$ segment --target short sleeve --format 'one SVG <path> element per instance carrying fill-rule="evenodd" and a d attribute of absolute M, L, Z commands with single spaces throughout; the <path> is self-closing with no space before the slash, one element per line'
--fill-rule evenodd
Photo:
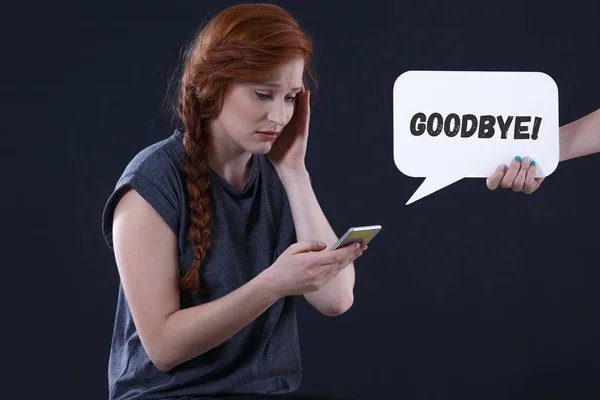
<path fill-rule="evenodd" d="M 176 170 L 169 161 L 168 157 L 154 156 L 146 159 L 135 168 L 136 159 L 128 167 L 123 175 L 119 180 L 114 190 L 108 199 L 103 210 L 102 225 L 103 235 L 109 248 L 113 250 L 113 239 L 112 232 L 114 211 L 126 188 L 130 187 L 137 191 L 162 217 L 175 234 L 178 235 L 180 224 L 181 185 Z"/>

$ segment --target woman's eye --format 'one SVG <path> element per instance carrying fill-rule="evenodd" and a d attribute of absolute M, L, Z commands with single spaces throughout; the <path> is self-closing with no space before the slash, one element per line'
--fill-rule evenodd
<path fill-rule="evenodd" d="M 260 99 L 263 100 L 264 100 L 270 97 L 268 94 L 261 93 L 257 91 L 255 91 L 256 96 Z"/>
<path fill-rule="evenodd" d="M 262 100 L 266 100 L 272 97 L 271 96 L 271 95 L 259 92 L 255 90 L 255 93 L 258 99 Z M 294 96 L 289 96 L 284 99 L 289 102 L 294 102 L 296 99 L 296 97 Z"/>

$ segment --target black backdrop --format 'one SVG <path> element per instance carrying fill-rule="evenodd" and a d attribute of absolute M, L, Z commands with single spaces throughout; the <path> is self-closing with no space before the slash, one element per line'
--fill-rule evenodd
<path fill-rule="evenodd" d="M 562 163 L 533 196 L 486 189 L 484 179 L 466 179 L 409 206 L 403 205 L 423 180 L 404 177 L 394 165 L 392 145 L 392 87 L 397 76 L 410 69 L 541 71 L 553 76 L 559 88 L 561 125 L 600 108 L 600 4 L 596 1 L 505 1 L 501 2 L 373 1 L 364 2 L 279 1 L 309 30 L 316 44 L 320 91 L 312 110 L 312 125 L 307 162 L 318 198 L 338 235 L 352 225 L 382 224 L 384 229 L 357 264 L 355 304 L 349 312 L 335 319 L 324 317 L 303 302 L 299 316 L 304 374 L 300 392 L 368 399 L 472 399 L 597 398 L 600 394 L 600 276 L 596 254 L 598 215 L 597 155 Z M 101 235 L 101 210 L 124 166 L 138 150 L 172 133 L 171 120 L 162 107 L 168 82 L 179 61 L 180 50 L 206 16 L 234 3 L 230 1 L 150 1 L 121 4 L 29 1 L 8 7 L 3 14 L 2 110 L 4 126 L 3 158 L 3 347 L 2 399 L 102 399 L 107 397 L 106 369 L 119 279 L 114 260 Z"/>

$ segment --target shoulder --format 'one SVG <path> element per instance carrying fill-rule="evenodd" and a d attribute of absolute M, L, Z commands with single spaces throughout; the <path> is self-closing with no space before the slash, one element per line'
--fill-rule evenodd
<path fill-rule="evenodd" d="M 125 168 L 120 180 L 130 175 L 140 174 L 153 179 L 157 173 L 159 176 L 176 175 L 183 170 L 183 161 L 184 149 L 181 134 L 177 131 L 172 135 L 165 139 L 150 145 L 143 149 L 134 156 Z"/>
<path fill-rule="evenodd" d="M 105 204 L 103 212 L 103 234 L 108 245 L 112 249 L 112 221 L 115 209 L 124 192 L 128 189 L 133 189 L 160 214 L 172 230 L 177 234 L 181 221 L 181 210 L 185 195 L 183 190 L 184 186 L 183 157 L 184 151 L 181 134 L 177 131 L 169 137 L 146 147 L 137 153 L 126 166 L 116 185 Z"/>

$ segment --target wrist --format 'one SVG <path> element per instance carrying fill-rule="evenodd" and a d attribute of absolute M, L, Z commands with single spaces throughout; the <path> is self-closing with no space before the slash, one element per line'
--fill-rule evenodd
<path fill-rule="evenodd" d="M 570 144 L 572 137 L 574 133 L 574 123 L 570 123 L 570 124 L 559 127 L 559 161 L 564 161 L 573 157 L 570 153 Z"/>
<path fill-rule="evenodd" d="M 302 166 L 297 168 L 291 169 L 278 169 L 277 171 L 280 178 L 284 186 L 287 187 L 287 186 L 299 183 L 310 183 L 310 179 L 309 174 L 305 166 Z"/>
<path fill-rule="evenodd" d="M 281 286 L 278 282 L 275 276 L 271 267 L 269 267 L 260 273 L 256 278 L 257 283 L 262 293 L 264 293 L 271 302 L 274 303 L 281 298 L 286 296 Z"/>

